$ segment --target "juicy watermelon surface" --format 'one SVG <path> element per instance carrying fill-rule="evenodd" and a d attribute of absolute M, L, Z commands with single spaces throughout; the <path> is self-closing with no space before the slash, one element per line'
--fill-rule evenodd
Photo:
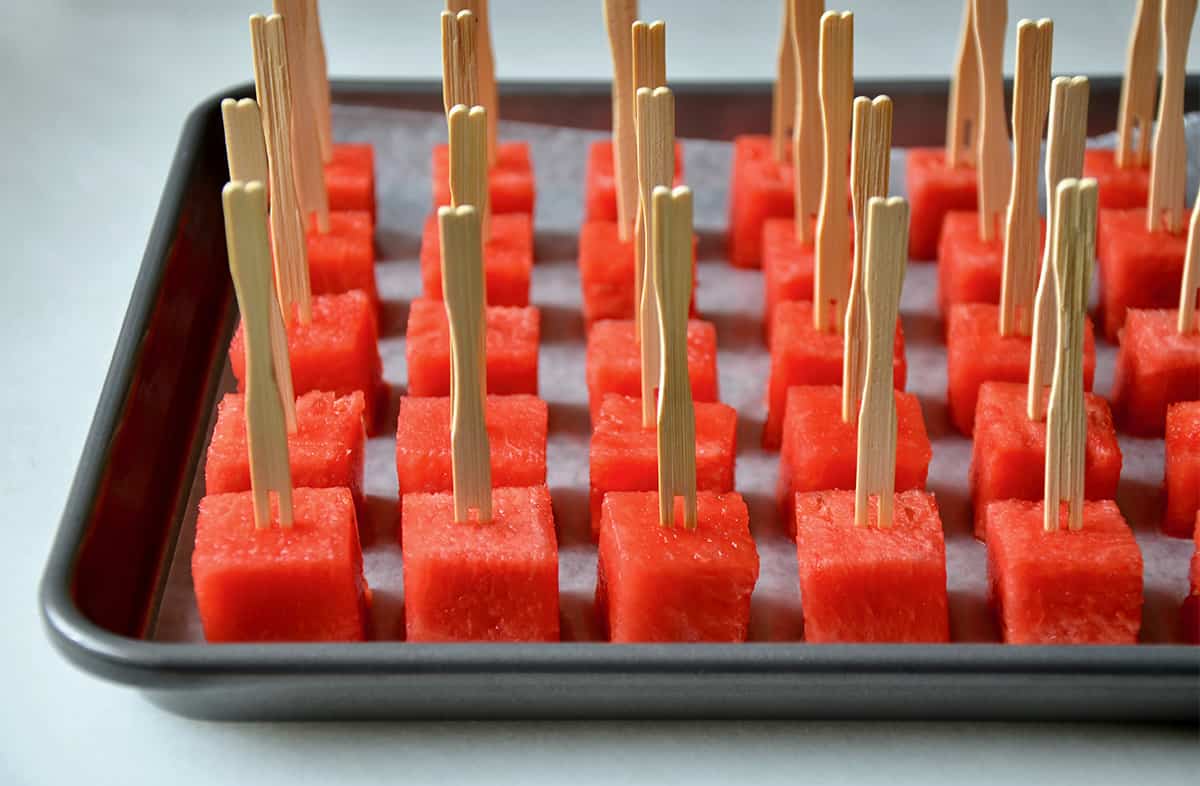
<path fill-rule="evenodd" d="M 496 152 L 496 160 L 488 175 L 490 209 L 493 214 L 512 213 L 534 214 L 536 189 L 529 144 L 525 142 L 498 142 Z M 449 184 L 449 148 L 445 143 L 433 146 L 432 161 L 433 209 L 450 204 L 451 198 Z"/>
<path fill-rule="evenodd" d="M 998 221 L 997 231 L 992 240 L 982 241 L 978 231 L 978 214 L 973 211 L 951 211 L 945 215 L 938 246 L 938 302 L 943 315 L 951 305 L 962 303 L 1000 303 L 1003 277 L 1004 236 L 1004 221 Z M 1041 250 L 1035 268 L 1040 270 Z M 1044 243 L 1045 229 L 1043 220 L 1041 228 Z"/>
<path fill-rule="evenodd" d="M 489 236 L 484 245 L 484 256 L 486 303 L 490 305 L 509 306 L 528 306 L 534 251 L 532 218 L 526 213 L 493 214 L 489 220 Z M 420 252 L 420 263 L 424 297 L 435 300 L 443 300 L 440 239 L 436 212 L 427 218 L 423 230 Z"/>
<path fill-rule="evenodd" d="M 731 263 L 738 267 L 759 267 L 762 259 L 763 224 L 770 217 L 791 217 L 793 213 L 793 176 L 791 164 L 773 159 L 769 137 L 762 135 L 742 135 L 734 138 L 734 145 L 730 192 L 729 246 L 728 251 Z"/>
<path fill-rule="evenodd" d="M 1099 217 L 1097 239 L 1097 259 L 1100 273 L 1099 284 L 1100 308 L 1105 336 L 1112 342 L 1117 342 L 1129 309 L 1177 309 L 1187 243 L 1187 214 L 1180 234 L 1170 234 L 1161 230 L 1150 232 L 1146 230 L 1146 212 L 1144 208 L 1122 210 L 1102 210 Z"/>
<path fill-rule="evenodd" d="M 954 210 L 973 211 L 977 210 L 977 175 L 974 167 L 960 166 L 951 168 L 946 165 L 944 147 L 915 148 L 908 148 L 906 159 L 906 189 L 910 207 L 909 256 L 915 260 L 932 260 L 936 259 L 943 220 L 947 213 Z"/>
<path fill-rule="evenodd" d="M 614 222 L 618 220 L 614 157 L 612 139 L 597 140 L 589 145 L 585 179 L 585 221 L 607 221 Z M 675 185 L 685 184 L 682 145 L 677 141 L 674 146 Z"/>
<path fill-rule="evenodd" d="M 1097 179 L 1098 189 L 1098 206 L 1103 209 L 1107 208 L 1118 209 L 1145 208 L 1148 202 L 1149 184 L 1149 165 L 1143 166 L 1117 167 L 1115 157 L 1115 150 L 1093 148 L 1085 151 L 1083 172 L 1085 177 Z"/>
<path fill-rule="evenodd" d="M 1200 333 L 1182 335 L 1177 332 L 1177 311 L 1172 309 L 1134 309 L 1129 311 L 1117 357 L 1112 397 L 1115 416 L 1122 431 L 1141 436 L 1157 436 L 1163 434 L 1167 408 L 1172 402 L 1200 400 Z"/>
<path fill-rule="evenodd" d="M 376 217 L 374 150 L 370 144 L 358 143 L 339 143 L 333 145 L 332 160 L 324 165 L 324 176 L 330 210 L 339 211 L 364 211 L 369 214 L 373 223 Z"/>
<path fill-rule="evenodd" d="M 337 294 L 357 289 L 366 293 L 377 309 L 379 300 L 375 276 L 374 225 L 370 214 L 362 210 L 330 212 L 330 232 L 319 233 L 314 217 L 310 217 L 306 238 L 311 288 L 314 294 Z"/>
<path fill-rule="evenodd" d="M 1200 400 L 1173 404 L 1169 407 L 1166 417 L 1165 442 L 1165 470 L 1164 481 L 1166 509 L 1163 524 L 1163 531 L 1172 536 L 1185 538 L 1193 535 L 1196 518 L 1200 510 Z"/>

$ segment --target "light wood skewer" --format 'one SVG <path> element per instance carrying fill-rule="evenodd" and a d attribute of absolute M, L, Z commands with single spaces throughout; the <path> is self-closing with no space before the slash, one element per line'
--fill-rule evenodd
<path fill-rule="evenodd" d="M 457 105 L 474 106 L 480 104 L 479 97 L 476 39 L 477 19 L 469 10 L 456 13 L 444 10 L 441 14 L 441 43 L 444 112 L 448 116 L 452 108 Z"/>
<path fill-rule="evenodd" d="M 649 197 L 654 184 L 672 185 L 674 172 L 672 165 L 670 178 L 665 182 L 646 185 L 642 159 L 643 153 L 641 137 L 642 127 L 639 117 L 638 92 L 644 88 L 653 89 L 665 86 L 665 23 L 660 20 L 650 23 L 638 20 L 630 28 L 633 58 L 634 120 L 638 167 L 638 200 L 634 231 L 635 269 L 634 292 L 634 315 L 637 336 L 641 337 L 646 332 L 643 326 L 644 312 L 641 305 L 644 301 L 643 292 L 646 286 L 646 261 L 650 252 L 651 239 L 649 233 Z"/>
<path fill-rule="evenodd" d="M 981 90 L 980 127 L 977 144 L 979 235 L 981 240 L 990 241 L 995 237 L 998 221 L 1006 207 L 1011 177 L 1011 162 L 1005 120 L 1002 67 L 1007 7 L 1007 0 L 972 0 L 977 56 Z"/>
<path fill-rule="evenodd" d="M 234 181 L 224 187 L 222 194 L 229 264 L 244 328 L 246 363 L 246 423 L 255 526 L 260 529 L 270 526 L 270 492 L 277 492 L 280 526 L 289 527 L 293 525 L 292 486 L 286 429 L 270 344 L 271 259 L 267 233 L 267 195 L 263 183 Z"/>
<path fill-rule="evenodd" d="M 1119 168 L 1148 166 L 1154 114 L 1159 49 L 1160 0 L 1138 0 L 1126 56 L 1126 66 L 1121 89 L 1118 116 L 1115 161 Z"/>
<path fill-rule="evenodd" d="M 945 161 L 948 168 L 960 166 L 974 167 L 979 130 L 979 99 L 980 95 L 978 61 L 974 33 L 973 0 L 965 0 L 961 31 L 950 89 L 945 142 Z"/>
<path fill-rule="evenodd" d="M 449 177 L 451 206 L 473 205 L 478 210 L 481 240 L 485 242 L 489 235 L 490 201 L 486 152 L 487 121 L 485 108 L 481 106 L 467 107 L 461 104 L 452 107 L 448 116 L 449 146 Z M 484 259 L 482 246 L 479 259 Z"/>
<path fill-rule="evenodd" d="M 1197 0 L 1162 0 L 1162 34 L 1164 45 L 1164 62 L 1159 107 L 1152 148 L 1147 225 L 1147 232 L 1165 231 L 1172 234 L 1182 233 L 1184 225 L 1184 200 L 1186 185 L 1186 143 L 1183 119 L 1186 57 L 1192 25 L 1197 9 Z"/>
<path fill-rule="evenodd" d="M 687 361 L 687 323 L 692 291 L 692 230 L 693 208 L 691 191 L 686 187 L 671 189 L 661 186 L 654 189 L 652 196 L 653 237 L 659 262 L 655 269 L 654 292 L 659 312 L 660 338 L 663 349 L 657 415 L 657 432 L 659 519 L 661 526 L 672 526 L 674 522 L 674 502 L 677 497 L 683 498 L 684 526 L 689 530 L 697 528 L 697 502 L 695 415 Z"/>
<path fill-rule="evenodd" d="M 499 118 L 498 93 L 495 75 L 494 52 L 490 28 L 489 0 L 447 0 L 447 10 L 456 13 L 468 10 L 474 15 L 477 23 L 475 39 L 478 87 L 477 103 L 485 108 L 487 115 L 487 160 L 489 167 L 495 165 L 497 145 L 497 127 Z"/>
<path fill-rule="evenodd" d="M 787 161 L 788 153 L 788 130 L 796 113 L 796 83 L 797 79 L 795 43 L 791 32 L 792 0 L 783 0 L 783 14 L 780 40 L 776 63 L 776 75 L 773 85 L 771 127 L 771 150 L 774 160 L 781 164 Z"/>
<path fill-rule="evenodd" d="M 1192 332 L 1200 331 L 1200 278 L 1200 209 L 1193 209 L 1190 220 L 1186 254 L 1181 283 L 1180 299 L 1177 320 L 1177 330 L 1180 335 L 1186 335 Z M 1196 200 L 1200 204 L 1200 195 Z"/>
<path fill-rule="evenodd" d="M 333 147 L 331 97 L 327 60 L 320 20 L 318 0 L 306 0 L 306 27 L 310 42 L 312 77 L 317 105 L 317 119 L 322 161 L 327 164 L 333 159 Z"/>
<path fill-rule="evenodd" d="M 812 221 L 820 209 L 824 145 L 821 104 L 819 92 L 819 47 L 821 20 L 824 10 L 824 0 L 788 0 L 790 9 L 789 24 L 793 46 L 796 93 L 792 143 L 795 236 L 800 243 L 812 243 L 814 238 Z"/>
<path fill-rule="evenodd" d="M 893 519 L 897 430 L 893 365 L 894 334 L 907 257 L 909 211 L 907 202 L 901 198 L 872 197 L 867 206 L 865 271 L 868 341 L 866 380 L 858 423 L 855 495 L 855 524 L 860 527 L 869 525 L 869 503 L 871 496 L 877 499 L 877 527 L 890 528 Z"/>
<path fill-rule="evenodd" d="M 637 17 L 637 0 L 604 0 L 604 15 L 613 64 L 612 105 L 612 136 L 614 177 L 616 188 L 619 239 L 626 243 L 633 238 L 638 204 L 636 134 L 633 115 L 635 96 L 633 68 L 633 49 L 632 26 Z"/>
<path fill-rule="evenodd" d="M 851 106 L 853 95 L 853 13 L 828 11 L 821 18 L 820 47 L 820 93 L 823 123 L 823 186 L 815 238 L 814 323 L 817 331 L 842 331 L 850 281 L 850 261 L 846 166 L 851 126 Z"/>

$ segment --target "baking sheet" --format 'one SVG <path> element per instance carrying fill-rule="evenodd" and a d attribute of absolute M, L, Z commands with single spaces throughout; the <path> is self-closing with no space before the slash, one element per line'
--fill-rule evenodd
<path fill-rule="evenodd" d="M 590 539 L 588 513 L 588 413 L 575 239 L 582 219 L 586 148 L 603 133 L 503 122 L 501 137 L 531 142 L 537 179 L 536 256 L 531 302 L 541 309 L 540 394 L 549 404 L 548 478 L 559 532 L 562 639 L 568 642 L 599 639 L 592 612 L 597 553 Z M 362 525 L 365 575 L 373 591 L 373 639 L 403 640 L 403 580 L 397 535 L 398 509 L 394 454 L 394 426 L 399 398 L 406 385 L 404 330 L 410 301 L 421 294 L 418 255 L 421 228 L 430 208 L 430 148 L 446 138 L 443 115 L 372 107 L 334 106 L 338 140 L 372 142 L 376 152 L 378 281 L 382 302 L 380 351 L 391 396 L 381 435 L 369 440 L 365 481 L 366 511 Z M 723 259 L 731 148 L 730 143 L 684 139 L 686 176 L 695 193 L 695 221 L 699 244 L 698 307 L 702 317 L 717 324 L 721 399 L 739 411 L 736 489 L 747 499 L 762 568 L 752 601 L 751 640 L 762 641 L 803 640 L 795 547 L 779 525 L 774 499 L 779 454 L 759 448 L 769 358 L 762 340 L 762 273 L 734 268 Z M 947 414 L 945 354 L 936 306 L 936 267 L 914 262 L 909 266 L 901 306 L 909 368 L 908 389 L 920 398 L 933 449 L 928 488 L 937 496 L 945 531 L 952 640 L 963 642 L 999 641 L 986 601 L 986 548 L 972 537 L 967 479 L 971 442 L 954 431 Z M 1160 535 L 1163 442 L 1120 436 L 1124 464 L 1118 502 L 1134 529 L 1145 560 L 1145 606 L 1141 639 L 1152 644 L 1178 640 L 1178 606 L 1186 591 L 1191 542 Z M 177 642 L 203 642 L 190 573 L 195 505 L 203 494 L 202 468 L 197 477 L 160 604 L 152 638 Z M 1098 340 L 1095 391 L 1110 392 L 1116 347 Z M 896 150 L 892 165 L 892 193 L 904 194 L 904 156 Z M 1200 149 L 1200 121 L 1188 117 L 1189 151 Z M 1196 155 L 1189 162 L 1189 194 L 1195 193 Z M 234 387 L 227 370 L 225 390 Z"/>

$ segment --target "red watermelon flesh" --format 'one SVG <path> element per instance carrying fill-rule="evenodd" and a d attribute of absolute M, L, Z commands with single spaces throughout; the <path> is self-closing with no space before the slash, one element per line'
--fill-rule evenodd
<path fill-rule="evenodd" d="M 593 540 L 598 539 L 601 519 L 601 504 L 606 493 L 614 491 L 653 491 L 657 489 L 657 440 L 655 427 L 642 427 L 641 399 L 612 394 L 604 396 L 592 433 L 590 445 L 590 507 Z M 729 492 L 734 491 L 737 413 L 731 406 L 714 402 L 696 402 L 695 407 L 697 489 L 702 491 Z"/>
<path fill-rule="evenodd" d="M 895 494 L 893 525 L 887 528 L 877 528 L 877 499 L 869 501 L 869 526 L 859 527 L 854 524 L 854 491 L 840 490 L 796 494 L 795 528 L 805 640 L 811 643 L 866 642 L 887 643 L 948 642 L 949 630 L 945 547 L 938 507 L 933 495 L 915 489 Z"/>
<path fill-rule="evenodd" d="M 480 641 L 559 641 L 558 563 L 554 520 L 549 490 L 542 485 L 516 488 L 493 489 L 493 519 L 489 522 L 454 522 L 453 496 L 448 493 L 416 493 L 403 496 L 402 547 L 406 634 L 409 642 Z"/>
<path fill-rule="evenodd" d="M 986 511 L 989 595 L 997 613 L 1004 642 L 1015 644 L 1133 644 L 1137 642 L 1143 601 L 1142 556 L 1132 533 L 1114 501 L 1088 501 L 1083 504 L 1083 528 L 1074 532 L 1068 528 L 1066 503 L 1062 504 L 1059 528 L 1051 533 L 1043 529 L 1043 503 L 1020 500 L 993 502 Z"/>
<path fill-rule="evenodd" d="M 200 501 L 192 563 L 193 584 L 207 642 L 289 642 L 364 641 L 370 595 L 362 572 L 362 559 L 353 500 L 348 488 L 296 488 L 293 492 L 294 525 L 288 528 L 279 527 L 277 506 L 273 496 L 270 528 L 256 529 L 251 492 L 208 495 Z"/>
<path fill-rule="evenodd" d="M 961 303 L 950 307 L 947 316 L 947 353 L 948 403 L 951 420 L 959 431 L 968 436 L 972 434 L 979 388 L 984 382 L 995 381 L 1027 383 L 1031 340 L 1026 336 L 1001 336 L 999 332 L 999 309 L 997 305 L 977 303 Z M 1085 390 L 1091 391 L 1095 368 L 1095 341 L 1091 321 L 1085 317 L 1083 370 Z"/>
<path fill-rule="evenodd" d="M 490 207 L 492 214 L 515 213 L 533 214 L 535 206 L 535 182 L 529 145 L 525 142 L 499 142 L 497 146 L 495 162 L 488 174 Z M 448 144 L 434 145 L 432 161 L 433 208 L 450 205 L 449 172 L 449 155 Z"/>
<path fill-rule="evenodd" d="M 762 265 L 764 277 L 765 307 L 764 325 L 768 346 L 775 308 L 779 303 L 791 301 L 809 301 L 813 299 L 815 268 L 815 250 L 813 242 L 801 243 L 796 240 L 794 219 L 771 218 L 764 223 L 762 245 Z M 854 240 L 854 227 L 851 221 L 850 232 L 850 247 L 853 254 Z M 815 218 L 813 218 L 813 238 L 815 239 Z"/>
<path fill-rule="evenodd" d="M 773 160 L 770 138 L 765 135 L 742 135 L 735 137 L 730 190 L 729 253 L 731 264 L 740 267 L 759 267 L 762 257 L 763 223 L 773 217 L 791 217 L 793 213 L 793 175 L 791 163 Z"/>
<path fill-rule="evenodd" d="M 1006 382 L 986 382 L 980 387 L 975 417 L 975 427 L 969 480 L 974 506 L 976 538 L 986 539 L 984 511 L 991 502 L 1009 499 L 1036 501 L 1044 497 L 1046 438 L 1046 421 L 1030 421 L 1026 416 L 1026 384 Z M 1122 457 L 1107 400 L 1093 394 L 1085 394 L 1086 426 L 1085 459 L 1085 498 L 1093 500 L 1115 499 L 1122 465 Z"/>
<path fill-rule="evenodd" d="M 349 489 L 357 504 L 361 503 L 364 466 L 365 429 L 364 418 L 364 399 L 360 390 L 341 397 L 329 392 L 311 391 L 299 397 L 295 404 L 297 431 L 288 435 L 288 450 L 293 486 L 316 488 L 344 487 Z M 208 495 L 251 490 L 250 465 L 246 429 L 245 397 L 241 394 L 229 393 L 222 398 L 206 457 L 205 488 Z"/>
<path fill-rule="evenodd" d="M 593 423 L 596 422 L 605 394 L 613 393 L 641 399 L 640 351 L 633 320 L 603 320 L 594 324 L 587 337 L 586 352 L 586 371 L 590 413 Z M 693 400 L 699 402 L 719 401 L 718 390 L 716 329 L 712 323 L 694 319 L 689 321 L 687 329 L 687 351 L 689 375 Z"/>
<path fill-rule="evenodd" d="M 355 290 L 339 294 L 314 296 L 312 300 L 312 320 L 304 325 L 297 316 L 287 328 L 289 350 L 294 392 L 299 396 L 314 390 L 329 391 L 345 397 L 357 390 L 364 394 L 365 418 L 369 432 L 373 429 L 379 396 L 383 394 L 382 365 L 378 349 L 378 329 L 375 307 L 363 291 Z M 244 338 L 240 324 L 229 347 L 230 363 L 240 391 L 244 392 L 245 378 Z"/>
<path fill-rule="evenodd" d="M 780 446 L 788 388 L 799 385 L 836 385 L 841 383 L 843 371 L 843 334 L 818 331 L 813 324 L 813 304 L 809 302 L 785 302 L 778 305 L 774 314 L 770 348 L 771 364 L 768 388 L 768 412 L 763 434 L 763 446 L 774 450 Z M 906 379 L 906 367 L 902 327 L 898 320 L 894 352 L 894 387 L 903 391 Z"/>
<path fill-rule="evenodd" d="M 489 237 L 484 245 L 484 259 L 486 290 L 486 302 L 491 305 L 510 306 L 528 306 L 534 249 L 532 219 L 528 213 L 494 214 L 490 219 Z M 420 263 L 424 297 L 435 300 L 443 299 L 440 239 L 436 214 L 430 214 L 424 226 L 420 251 Z"/>
<path fill-rule="evenodd" d="M 1167 408 L 1174 402 L 1200 400 L 1200 333 L 1182 335 L 1177 332 L 1177 311 L 1130 309 L 1121 336 L 1121 342 L 1117 357 L 1112 398 L 1115 417 L 1123 431 L 1140 436 L 1157 436 L 1163 434 Z"/>
<path fill-rule="evenodd" d="M 906 159 L 906 189 L 911 208 L 909 240 L 909 256 L 915 260 L 932 260 L 936 258 L 943 219 L 948 212 L 955 210 L 975 211 L 977 207 L 977 176 L 975 168 L 966 166 L 947 167 L 943 147 L 909 148 Z"/>
<path fill-rule="evenodd" d="M 658 525 L 658 492 L 610 492 L 604 500 L 599 548 L 596 611 L 613 642 L 745 642 L 749 627 L 751 595 L 759 573 L 759 558 L 749 528 L 748 509 L 740 494 L 702 492 L 697 495 L 698 525 L 694 531 L 682 527 L 682 499 L 676 499 L 675 526 L 669 528 Z"/>
<path fill-rule="evenodd" d="M 938 248 L 938 302 L 944 314 L 950 305 L 961 303 L 1000 303 L 1003 278 L 1004 226 L 1002 221 L 997 222 L 997 232 L 991 241 L 982 241 L 978 232 L 978 216 L 977 212 L 951 211 L 944 217 Z M 1044 219 L 1040 225 L 1041 243 L 1045 243 Z M 1035 267 L 1041 269 L 1041 250 Z"/>
<path fill-rule="evenodd" d="M 1166 504 L 1163 531 L 1170 536 L 1187 538 L 1193 534 L 1197 515 L 1200 511 L 1200 401 L 1174 403 L 1167 410 L 1165 437 L 1165 472 L 1164 481 Z"/>
<path fill-rule="evenodd" d="M 618 218 L 614 167 L 613 144 L 610 138 L 593 142 L 589 148 L 585 179 L 585 222 L 602 221 L 616 222 Z M 675 185 L 684 184 L 684 175 L 682 145 L 675 141 L 674 149 Z"/>
<path fill-rule="evenodd" d="M 333 146 L 331 161 L 324 166 L 324 176 L 330 210 L 339 211 L 366 211 L 374 224 L 376 216 L 374 162 L 373 147 L 369 144 L 338 143 Z"/>
<path fill-rule="evenodd" d="M 486 400 L 485 418 L 491 456 L 491 482 L 494 487 L 545 485 L 548 408 L 544 401 L 532 395 L 490 396 Z M 418 398 L 402 397 L 400 404 L 396 442 L 396 459 L 400 495 L 416 492 L 447 492 L 452 490 L 451 410 L 449 397 Z"/>
<path fill-rule="evenodd" d="M 321 234 L 316 228 L 315 217 L 310 217 L 306 238 L 311 289 L 313 294 L 337 294 L 356 289 L 366 293 L 377 309 L 379 301 L 375 277 L 374 225 L 370 214 L 365 211 L 332 211 L 330 215 L 330 232 Z"/>
<path fill-rule="evenodd" d="M 486 310 L 486 368 L 488 392 L 501 395 L 520 394 L 537 395 L 540 315 L 536 307 L 489 306 Z M 443 302 L 421 298 L 411 303 L 406 334 L 406 355 L 408 370 L 408 392 L 410 396 L 431 397 L 448 397 L 450 390 L 450 345 L 449 326 Z"/>
<path fill-rule="evenodd" d="M 585 325 L 589 329 L 595 322 L 606 319 L 634 319 L 634 306 L 635 252 L 633 240 L 621 242 L 617 223 L 613 221 L 598 220 L 585 222 L 580 230 L 578 262 L 582 293 L 582 309 Z M 695 272 L 697 241 L 693 236 L 693 268 Z M 692 311 L 695 312 L 695 296 L 693 290 Z"/>
<path fill-rule="evenodd" d="M 1100 273 L 1099 289 L 1100 307 L 1106 339 L 1116 343 L 1129 309 L 1177 308 L 1178 304 L 1187 242 L 1187 215 L 1181 233 L 1172 235 L 1164 231 L 1147 232 L 1145 226 L 1145 209 L 1101 210 L 1099 218 L 1097 240 L 1097 257 Z"/>
<path fill-rule="evenodd" d="M 795 528 L 794 504 L 796 492 L 835 490 L 854 490 L 856 483 L 857 459 L 857 420 L 847 423 L 841 417 L 842 387 L 837 385 L 795 386 L 788 389 L 784 420 L 777 491 L 777 499 L 783 522 L 792 536 Z M 901 491 L 925 488 L 932 450 L 918 399 L 912 394 L 896 391 L 897 431 L 895 489 Z"/>
<path fill-rule="evenodd" d="M 1149 165 L 1141 166 L 1117 167 L 1115 159 L 1115 149 L 1090 149 L 1085 151 L 1083 171 L 1084 177 L 1097 179 L 1099 208 L 1116 209 L 1145 208 L 1148 202 L 1149 184 Z"/>

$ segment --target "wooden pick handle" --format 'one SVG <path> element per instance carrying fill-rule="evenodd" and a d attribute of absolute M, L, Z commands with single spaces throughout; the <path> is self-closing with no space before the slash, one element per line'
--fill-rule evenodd
<path fill-rule="evenodd" d="M 1086 122 L 1090 86 L 1086 77 L 1077 76 L 1072 78 L 1058 77 L 1052 82 L 1045 170 L 1047 195 L 1055 194 L 1059 183 L 1065 179 L 1081 177 L 1086 143 Z M 1045 403 L 1042 393 L 1052 374 L 1057 328 L 1056 299 L 1052 259 L 1054 243 L 1052 236 L 1057 200 L 1047 197 L 1047 235 L 1035 301 L 1031 334 L 1031 350 L 1026 409 L 1030 420 L 1039 421 L 1045 416 Z"/>
<path fill-rule="evenodd" d="M 824 12 L 824 0 L 788 0 L 790 10 L 789 23 L 793 46 L 796 93 L 792 143 L 795 236 L 801 243 L 811 243 L 813 239 L 812 219 L 820 209 L 824 144 L 819 85 L 819 46 L 821 19 Z"/>
<path fill-rule="evenodd" d="M 945 158 L 947 167 L 974 166 L 977 141 L 979 133 L 979 107 L 980 99 L 978 57 L 975 44 L 973 6 L 972 0 L 965 0 L 963 19 L 953 75 L 950 88 L 945 147 Z"/>
<path fill-rule="evenodd" d="M 637 16 L 637 0 L 604 0 L 604 15 L 613 64 L 612 107 L 613 127 L 612 132 L 614 173 L 616 188 L 619 239 L 624 243 L 633 237 L 638 201 L 637 176 L 636 136 L 634 124 L 633 41 L 631 30 Z"/>
<path fill-rule="evenodd" d="M 489 235 L 490 201 L 486 153 L 487 117 L 485 108 L 480 106 L 469 108 L 463 105 L 455 105 L 448 114 L 450 181 L 451 206 L 473 205 L 479 212 L 481 237 L 486 239 Z"/>
<path fill-rule="evenodd" d="M 486 397 L 486 370 L 484 282 L 482 272 L 480 214 L 474 206 L 465 205 L 457 207 L 441 207 L 438 212 L 444 296 L 450 331 L 452 372 L 451 377 L 451 430 L 454 512 L 456 522 L 468 522 L 474 510 L 480 523 L 492 520 L 490 453 L 485 417 Z"/>
<path fill-rule="evenodd" d="M 269 170 L 271 202 L 270 211 L 271 235 L 280 308 L 285 322 L 289 322 L 297 312 L 302 323 L 311 322 L 311 296 L 304 220 L 296 177 L 297 166 L 293 154 L 289 73 L 282 18 L 275 13 L 269 17 L 252 15 L 250 21 L 257 99 L 261 110 Z"/>
<path fill-rule="evenodd" d="M 221 103 L 222 115 L 227 155 L 231 181 L 256 182 L 266 184 L 270 178 L 258 104 L 252 99 L 246 98 L 236 101 L 227 97 Z M 269 300 L 272 359 L 277 373 L 277 380 L 288 433 L 296 433 L 295 397 L 292 382 L 286 332 L 277 297 L 271 296 Z"/>
<path fill-rule="evenodd" d="M 657 88 L 666 84 L 665 40 L 666 30 L 665 22 L 659 20 L 649 23 L 640 20 L 634 22 L 630 29 L 632 46 L 634 82 L 634 89 L 649 88 Z"/>
<path fill-rule="evenodd" d="M 1143 167 L 1148 164 L 1152 127 L 1159 49 L 1160 0 L 1138 0 L 1126 56 L 1126 66 L 1120 94 L 1117 129 L 1116 163 L 1120 167 Z M 1134 131 L 1138 134 L 1136 148 L 1134 144 Z"/>
<path fill-rule="evenodd" d="M 477 72 L 478 103 L 485 108 L 487 115 L 486 151 L 488 166 L 494 165 L 496 159 L 498 112 L 498 93 L 495 75 L 495 65 L 490 26 L 490 20 L 488 0 L 447 0 L 447 10 L 456 13 L 468 11 L 474 15 L 477 25 L 475 37 Z"/>
<path fill-rule="evenodd" d="M 825 332 L 842 330 L 850 280 L 850 262 L 846 166 L 851 125 L 851 105 L 853 93 L 853 13 L 828 11 L 821 18 L 819 54 L 820 68 L 819 82 L 822 112 L 824 149 L 822 194 L 816 230 L 814 292 L 814 321 L 816 329 Z"/>
<path fill-rule="evenodd" d="M 791 8 L 794 0 L 783 0 L 783 15 L 780 40 L 776 63 L 776 77 L 773 85 L 771 127 L 771 149 L 774 160 L 781 164 L 787 161 L 788 131 L 796 112 L 796 56 L 790 22 L 792 14 Z"/>
<path fill-rule="evenodd" d="M 1014 159 L 1010 195 L 1006 219 L 1002 269 L 1002 283 L 999 332 L 1004 336 L 1029 336 L 1032 329 L 1032 310 L 1037 278 L 1037 263 L 1039 259 L 1040 221 L 1038 202 L 1038 163 L 1041 153 L 1041 136 L 1048 115 L 1053 24 L 1048 18 L 1035 21 L 1020 20 L 1017 29 L 1016 64 L 1013 99 Z"/>
<path fill-rule="evenodd" d="M 1053 235 L 1054 253 L 1052 258 L 1058 306 L 1058 339 L 1056 343 L 1054 372 L 1047 415 L 1044 528 L 1050 532 L 1058 528 L 1060 501 L 1069 502 L 1069 528 L 1076 531 L 1082 527 L 1082 508 L 1084 496 L 1084 467 L 1087 424 L 1083 388 L 1083 346 L 1084 316 L 1095 249 L 1095 233 L 1097 206 L 1097 187 L 1094 179 L 1077 180 L 1072 178 L 1061 182 L 1056 190 Z"/>
<path fill-rule="evenodd" d="M 865 288 L 868 338 L 866 379 L 858 425 L 855 497 L 855 522 L 857 526 L 867 526 L 869 522 L 869 501 L 872 496 L 877 497 L 877 527 L 884 528 L 891 526 L 893 516 L 897 428 L 893 372 L 893 348 L 899 301 L 907 260 L 909 208 L 905 199 L 873 197 L 869 200 L 866 222 Z"/>
<path fill-rule="evenodd" d="M 469 10 L 456 13 L 444 10 L 441 14 L 441 43 L 444 111 L 447 115 L 455 105 L 473 106 L 479 104 L 478 70 L 476 41 L 477 19 Z"/>
<path fill-rule="evenodd" d="M 1147 226 L 1147 232 L 1164 231 L 1178 235 L 1183 229 L 1184 200 L 1186 185 L 1186 143 L 1183 118 L 1186 58 L 1192 24 L 1197 8 L 1197 0 L 1162 0 L 1162 32 L 1164 44 L 1164 61 L 1159 108 L 1152 149 Z"/>
<path fill-rule="evenodd" d="M 980 130 L 977 143 L 979 236 L 982 240 L 989 241 L 994 238 L 999 217 L 1004 211 L 1010 186 L 1011 166 L 1008 137 L 1005 126 L 1002 66 L 1005 28 L 1007 17 L 1007 0 L 972 0 L 978 65 L 981 89 L 980 112 Z"/>
<path fill-rule="evenodd" d="M 1182 278 L 1177 323 L 1177 330 L 1180 336 L 1200 330 L 1200 274 L 1200 209 L 1193 209 L 1189 223 L 1188 241 Z"/>
<path fill-rule="evenodd" d="M 662 526 L 673 526 L 675 497 L 683 497 L 685 528 L 694 530 L 697 525 L 695 417 L 687 361 L 687 322 L 692 290 L 692 229 L 693 207 L 691 190 L 686 187 L 671 189 L 661 186 L 654 189 L 652 196 L 652 221 L 656 255 L 661 262 L 656 269 L 654 288 L 659 315 L 660 339 L 663 349 L 657 416 L 659 519 Z"/>
<path fill-rule="evenodd" d="M 873 198 L 886 196 L 889 182 L 893 107 L 891 98 L 879 95 L 873 101 L 863 97 L 856 98 L 853 105 L 853 126 L 851 150 L 851 186 L 855 239 L 851 277 L 844 328 L 842 420 L 849 423 L 856 417 L 865 376 L 865 339 L 866 327 L 863 278 L 864 241 L 868 201 Z"/>
<path fill-rule="evenodd" d="M 333 150 L 331 95 L 326 54 L 320 22 L 319 9 L 317 0 L 306 0 L 306 28 L 310 41 L 309 45 L 312 56 L 310 63 L 312 74 L 322 161 L 327 164 L 332 160 Z"/>
<path fill-rule="evenodd" d="M 293 523 L 292 490 L 286 428 L 277 379 L 278 370 L 273 367 L 270 336 L 272 291 L 270 250 L 267 235 L 267 201 L 265 188 L 261 182 L 245 183 L 235 180 L 224 187 L 222 197 L 229 264 L 243 325 L 246 360 L 246 421 L 253 504 L 256 528 L 270 526 L 269 492 L 278 493 L 280 525 L 290 527 Z"/>

